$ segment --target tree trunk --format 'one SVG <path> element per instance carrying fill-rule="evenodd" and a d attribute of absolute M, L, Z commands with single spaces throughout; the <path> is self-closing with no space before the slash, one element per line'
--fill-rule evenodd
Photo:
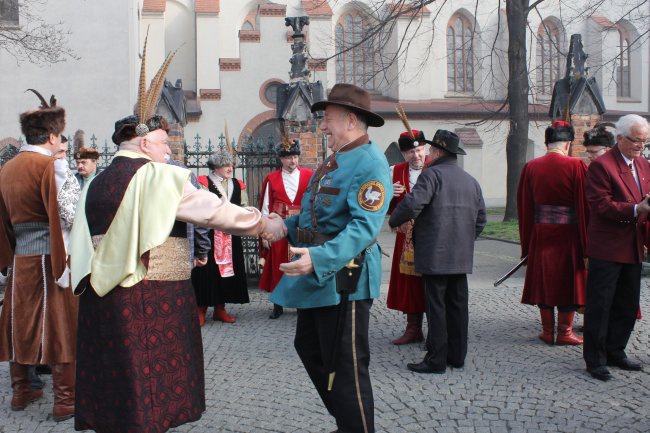
<path fill-rule="evenodd" d="M 517 204 L 516 197 L 520 174 L 526 161 L 526 151 L 528 143 L 529 120 L 528 115 L 528 102 L 529 88 L 527 64 L 526 31 L 529 0 L 507 0 L 506 5 L 509 41 L 508 54 L 509 70 L 508 91 L 509 121 L 510 126 L 506 144 L 507 164 L 507 188 L 506 207 L 504 221 L 517 220 Z"/>

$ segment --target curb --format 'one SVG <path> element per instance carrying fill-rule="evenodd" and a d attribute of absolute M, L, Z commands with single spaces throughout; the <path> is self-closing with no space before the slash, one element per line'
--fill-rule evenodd
<path fill-rule="evenodd" d="M 516 245 L 520 245 L 520 242 L 516 241 L 509 240 L 498 238 L 493 237 L 489 236 L 485 236 L 479 235 L 478 239 L 482 239 L 496 241 L 512 244 Z"/>

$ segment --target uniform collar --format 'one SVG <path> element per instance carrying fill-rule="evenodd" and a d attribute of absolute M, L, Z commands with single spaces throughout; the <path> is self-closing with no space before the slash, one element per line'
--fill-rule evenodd
<path fill-rule="evenodd" d="M 365 134 L 345 145 L 339 149 L 336 153 L 341 153 L 350 151 L 356 148 L 368 143 L 369 141 L 369 135 Z"/>

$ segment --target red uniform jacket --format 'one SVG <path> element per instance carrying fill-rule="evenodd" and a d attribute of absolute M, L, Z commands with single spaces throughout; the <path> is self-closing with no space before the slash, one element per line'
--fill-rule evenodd
<path fill-rule="evenodd" d="M 295 212 L 299 212 L 303 194 L 309 185 L 309 181 L 312 175 L 312 170 L 308 168 L 298 167 L 300 171 L 300 178 L 297 193 L 292 203 L 287 195 L 282 177 L 282 170 L 276 170 L 265 177 L 263 184 L 260 201 L 260 210 L 262 207 L 267 188 L 269 191 L 269 212 L 274 212 L 279 214 L 282 218 L 286 218 Z M 270 250 L 261 249 L 260 254 L 266 260 L 259 284 L 260 289 L 271 292 L 279 282 L 283 274 L 279 269 L 280 264 L 288 262 L 288 243 L 285 238 L 272 244 Z"/>
<path fill-rule="evenodd" d="M 388 308 L 412 314 L 425 312 L 425 303 L 422 280 L 419 276 L 407 275 L 400 273 L 399 265 L 405 239 L 405 234 L 397 232 L 396 236 L 392 262 L 387 301 Z M 391 214 L 394 209 L 410 191 L 409 174 L 409 166 L 408 162 L 403 162 L 395 165 L 393 169 L 393 183 L 399 182 L 405 186 L 405 191 L 402 195 L 394 197 L 391 201 L 389 207 L 388 214 Z M 427 157 L 425 165 L 429 162 Z"/>
<path fill-rule="evenodd" d="M 586 185 L 586 195 L 590 206 L 591 214 L 588 230 L 587 255 L 591 258 L 615 262 L 632 264 L 641 263 L 643 258 L 643 247 L 646 242 L 646 228 L 647 214 L 634 218 L 634 205 L 640 202 L 645 194 L 650 193 L 650 165 L 645 158 L 639 157 L 634 160 L 641 188 L 637 186 L 630 168 L 626 164 L 617 146 L 591 163 L 589 167 Z"/>

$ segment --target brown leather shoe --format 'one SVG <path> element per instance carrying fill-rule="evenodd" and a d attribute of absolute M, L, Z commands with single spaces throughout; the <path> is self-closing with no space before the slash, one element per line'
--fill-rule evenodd
<path fill-rule="evenodd" d="M 66 420 L 74 416 L 75 406 L 75 362 L 70 363 L 52 365 L 52 376 L 53 382 L 54 402 L 52 414 L 54 421 L 59 422 Z"/>
<path fill-rule="evenodd" d="M 43 396 L 43 391 L 40 389 L 32 389 L 29 374 L 29 366 L 27 365 L 10 362 L 10 374 L 13 393 L 11 403 L 11 411 L 21 411 L 25 409 L 29 403 L 33 402 L 39 399 Z"/>

